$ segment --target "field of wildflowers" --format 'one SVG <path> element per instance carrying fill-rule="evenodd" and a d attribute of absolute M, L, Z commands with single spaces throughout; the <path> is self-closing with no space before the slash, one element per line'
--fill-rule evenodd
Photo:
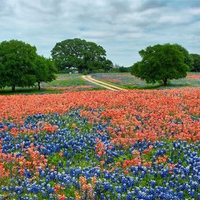
<path fill-rule="evenodd" d="M 0 199 L 13 199 L 28 200 L 32 199 L 87 200 L 98 199 L 125 200 L 140 199 L 144 200 L 165 199 L 169 200 L 174 199 L 178 200 L 187 199 L 200 200 L 200 88 L 184 88 L 182 89 L 159 90 L 109 91 L 93 91 L 71 92 L 59 94 L 27 95 L 0 96 Z"/>
<path fill-rule="evenodd" d="M 97 79 L 105 81 L 118 85 L 123 86 L 128 89 L 134 89 L 139 88 L 137 89 L 147 88 L 151 89 L 152 88 L 164 89 L 169 88 L 169 86 L 172 88 L 179 87 L 187 86 L 190 87 L 200 87 L 200 73 L 195 73 L 189 72 L 186 78 L 179 79 L 175 80 L 177 79 L 170 80 L 170 85 L 168 85 L 167 87 L 162 86 L 158 83 L 154 84 L 148 84 L 144 81 L 136 77 L 135 77 L 129 73 L 105 73 L 93 74 L 93 77 Z"/>

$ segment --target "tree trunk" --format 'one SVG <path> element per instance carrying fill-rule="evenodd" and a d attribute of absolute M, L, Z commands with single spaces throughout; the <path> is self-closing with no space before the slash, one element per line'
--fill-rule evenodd
<path fill-rule="evenodd" d="M 12 92 L 15 92 L 15 85 L 12 85 Z"/>
<path fill-rule="evenodd" d="M 164 78 L 163 81 L 164 86 L 168 85 L 167 84 L 167 78 Z"/>
<path fill-rule="evenodd" d="M 40 82 L 38 82 L 38 90 L 40 90 L 41 89 L 40 84 Z"/>

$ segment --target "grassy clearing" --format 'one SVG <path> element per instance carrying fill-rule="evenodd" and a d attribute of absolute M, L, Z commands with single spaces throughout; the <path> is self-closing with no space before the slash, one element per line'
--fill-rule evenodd
<path fill-rule="evenodd" d="M 47 83 L 42 83 L 42 87 L 66 87 L 73 86 L 88 85 L 88 82 L 82 79 L 81 76 L 82 75 L 70 74 L 58 74 L 57 77 L 57 79 L 51 82 Z"/>
<path fill-rule="evenodd" d="M 23 88 L 17 87 L 15 92 L 12 92 L 10 88 L 6 87 L 6 88 L 0 90 L 0 95 L 6 95 L 21 94 L 42 94 L 47 93 L 45 94 L 54 93 L 59 93 L 62 91 L 58 90 L 53 90 L 43 89 L 39 90 L 35 87 L 31 88 Z"/>

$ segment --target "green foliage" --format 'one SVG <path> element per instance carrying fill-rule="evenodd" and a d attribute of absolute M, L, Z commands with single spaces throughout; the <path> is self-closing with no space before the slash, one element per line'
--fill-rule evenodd
<path fill-rule="evenodd" d="M 190 69 L 191 70 L 192 70 L 194 61 L 193 62 L 193 58 L 185 48 L 178 44 L 174 44 L 174 46 L 176 46 L 179 50 L 180 51 L 183 53 L 184 57 L 184 63 L 188 65 Z"/>
<path fill-rule="evenodd" d="M 200 72 L 200 55 L 198 54 L 190 54 L 193 59 L 194 62 L 193 63 L 192 70 L 190 71 L 196 72 Z"/>
<path fill-rule="evenodd" d="M 22 41 L 15 40 L 5 41 L 0 43 L 0 88 L 11 87 L 14 93 L 16 87 L 32 87 L 37 81 L 39 90 L 40 88 L 40 82 L 42 81 L 47 82 L 51 81 L 55 79 L 55 75 L 54 75 L 57 71 L 52 61 L 41 56 L 36 53 L 36 47 L 30 45 Z"/>
<path fill-rule="evenodd" d="M 171 44 L 167 44 L 161 45 L 160 44 L 153 46 L 149 46 L 144 50 L 138 51 L 142 58 L 142 61 L 136 63 L 132 66 L 131 70 L 131 74 L 142 79 L 142 80 L 146 80 L 147 83 L 155 83 L 158 81 L 162 81 L 164 85 L 167 85 L 168 80 L 173 79 L 177 79 L 186 77 L 187 73 L 188 70 L 189 72 L 189 66 L 186 64 L 185 59 L 185 54 L 181 51 L 182 47 L 176 44 L 172 45 Z"/>
<path fill-rule="evenodd" d="M 36 49 L 36 48 L 32 46 L 21 41 L 13 40 L 9 40 L 11 41 L 3 41 L 0 45 L 0 72 L 1 82 L 0 84 L 3 88 L 7 86 L 12 87 L 12 91 L 15 91 L 15 87 L 18 86 L 22 87 L 29 86 L 33 86 L 36 81 L 36 77 L 34 76 L 35 66 L 35 60 L 37 56 Z"/>
<path fill-rule="evenodd" d="M 40 83 L 43 82 L 50 82 L 56 79 L 55 72 L 56 74 L 57 70 L 53 62 L 49 59 L 45 58 L 42 56 L 37 56 L 36 65 L 36 69 L 35 73 L 38 85 L 38 89 L 40 90 Z"/>
<path fill-rule="evenodd" d="M 119 67 L 119 72 L 122 73 L 130 72 L 130 67 L 126 67 L 122 66 L 123 67 Z"/>
<path fill-rule="evenodd" d="M 73 39 L 68 39 L 60 42 L 55 45 L 51 52 L 51 54 L 57 68 L 61 71 L 68 69 L 77 69 L 81 74 L 85 71 L 92 72 L 99 69 L 104 69 L 102 70 L 107 71 L 112 67 L 112 63 L 111 61 L 106 59 L 106 51 L 101 46 L 96 44 L 97 43 L 90 42 L 77 38 Z"/>

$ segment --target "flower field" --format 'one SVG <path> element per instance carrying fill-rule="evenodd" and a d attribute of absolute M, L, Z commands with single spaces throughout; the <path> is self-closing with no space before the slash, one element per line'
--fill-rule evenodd
<path fill-rule="evenodd" d="M 136 86 L 143 87 L 147 85 L 146 82 L 136 77 L 135 77 L 129 73 L 98 73 L 93 75 L 94 78 L 100 80 L 105 81 L 116 84 L 117 85 L 125 86 L 129 89 L 135 88 Z"/>
<path fill-rule="evenodd" d="M 159 90 L 105 91 L 93 91 L 71 92 L 59 94 L 27 95 L 0 96 L 0 199 L 13 199 L 28 200 L 32 199 L 87 200 L 97 199 L 106 200 L 130 200 L 139 199 L 146 200 L 165 199 L 169 200 L 200 199 L 200 88 L 185 88 L 183 89 Z"/>
<path fill-rule="evenodd" d="M 96 79 L 106 81 L 117 85 L 124 86 L 128 89 L 132 89 L 139 88 L 139 89 L 146 88 L 152 89 L 153 88 L 166 89 L 166 87 L 162 86 L 158 83 L 154 84 L 147 84 L 144 80 L 138 79 L 140 78 L 135 77 L 129 73 L 100 73 L 98 74 L 93 74 L 93 77 Z M 189 72 L 186 78 L 179 79 L 175 80 L 177 79 L 170 80 L 170 87 L 173 88 L 186 86 L 191 87 L 200 87 L 200 75 L 199 73 L 195 73 Z"/>

